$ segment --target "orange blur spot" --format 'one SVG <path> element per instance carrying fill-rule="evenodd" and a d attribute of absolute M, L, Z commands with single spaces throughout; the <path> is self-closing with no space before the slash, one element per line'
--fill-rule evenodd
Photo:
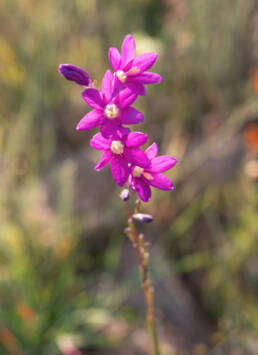
<path fill-rule="evenodd" d="M 34 310 L 26 303 L 25 302 L 21 302 L 16 305 L 16 311 L 17 313 L 25 323 L 33 323 L 35 320 L 36 314 Z"/>
<path fill-rule="evenodd" d="M 258 152 L 258 125 L 256 124 L 251 124 L 247 126 L 244 131 L 244 140 L 247 147 L 251 150 L 256 151 Z"/>
<path fill-rule="evenodd" d="M 253 67 L 250 71 L 250 77 L 253 83 L 253 87 L 256 94 L 258 94 L 258 66 Z"/>
<path fill-rule="evenodd" d="M 7 328 L 1 328 L 0 331 L 0 340 L 3 344 L 4 346 L 8 348 L 13 347 L 15 342 L 15 338 L 11 331 Z"/>

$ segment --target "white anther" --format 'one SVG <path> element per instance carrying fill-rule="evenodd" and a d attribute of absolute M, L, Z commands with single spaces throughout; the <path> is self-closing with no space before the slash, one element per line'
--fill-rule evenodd
<path fill-rule="evenodd" d="M 123 72 L 125 71 L 119 70 L 116 72 L 116 74 L 119 80 L 123 83 L 125 83 L 127 77 L 125 73 Z"/>

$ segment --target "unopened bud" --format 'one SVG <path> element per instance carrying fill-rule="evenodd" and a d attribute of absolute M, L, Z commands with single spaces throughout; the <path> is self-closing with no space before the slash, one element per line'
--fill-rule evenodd
<path fill-rule="evenodd" d="M 149 214 L 137 213 L 136 213 L 132 215 L 133 219 L 143 223 L 148 223 L 152 221 L 153 220 L 153 216 Z"/>
<path fill-rule="evenodd" d="M 88 73 L 82 69 L 74 65 L 70 64 L 61 64 L 59 67 L 59 73 L 64 76 L 67 80 L 72 81 L 78 84 L 79 85 L 88 87 L 91 83 L 91 81 L 90 77 Z"/>
<path fill-rule="evenodd" d="M 130 197 L 130 193 L 128 189 L 123 189 L 121 193 L 120 194 L 120 198 L 124 201 L 128 201 Z"/>

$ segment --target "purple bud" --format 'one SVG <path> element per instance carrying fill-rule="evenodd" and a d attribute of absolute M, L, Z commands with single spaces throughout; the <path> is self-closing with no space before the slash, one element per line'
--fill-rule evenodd
<path fill-rule="evenodd" d="M 64 76 L 67 80 L 73 81 L 79 85 L 88 87 L 91 83 L 91 80 L 89 75 L 87 72 L 80 68 L 71 64 L 60 64 L 59 69 L 59 73 Z"/>
<path fill-rule="evenodd" d="M 153 216 L 149 214 L 135 213 L 137 214 L 134 214 L 132 215 L 133 219 L 143 223 L 147 223 L 152 222 L 153 218 Z"/>
<path fill-rule="evenodd" d="M 129 199 L 130 197 L 130 193 L 128 189 L 123 189 L 121 193 L 120 194 L 120 198 L 124 201 L 130 200 Z"/>

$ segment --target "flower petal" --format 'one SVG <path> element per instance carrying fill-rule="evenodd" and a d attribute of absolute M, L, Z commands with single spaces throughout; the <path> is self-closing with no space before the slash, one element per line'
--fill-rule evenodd
<path fill-rule="evenodd" d="M 127 136 L 130 131 L 130 129 L 121 125 L 118 128 L 116 134 L 117 132 L 117 136 L 119 139 L 123 139 L 126 135 Z"/>
<path fill-rule="evenodd" d="M 116 89 L 118 92 L 125 89 L 126 88 L 125 84 L 122 83 L 117 76 L 118 75 L 113 76 L 115 77 L 115 84 L 114 84 L 116 88 Z"/>
<path fill-rule="evenodd" d="M 145 53 L 138 56 L 134 59 L 132 66 L 138 68 L 143 72 L 147 70 L 152 67 L 156 60 L 157 60 L 158 54 L 154 52 L 148 52 L 150 53 Z"/>
<path fill-rule="evenodd" d="M 174 158 L 170 156 L 159 156 L 157 157 L 156 157 L 151 160 L 151 164 L 149 168 L 148 167 L 148 171 L 154 173 L 158 173 L 166 171 L 173 167 L 177 162 L 178 161 Z"/>
<path fill-rule="evenodd" d="M 121 51 L 121 67 L 123 68 L 130 60 L 134 59 L 135 55 L 136 48 L 135 43 L 134 37 L 131 35 L 127 35 L 124 40 L 122 44 Z"/>
<path fill-rule="evenodd" d="M 111 70 L 107 70 L 104 76 L 102 81 L 102 85 L 101 90 L 104 95 L 106 101 L 109 102 L 113 94 L 114 90 L 114 76 Z"/>
<path fill-rule="evenodd" d="M 162 76 L 156 73 L 149 72 L 145 72 L 137 76 L 137 80 L 141 83 L 144 84 L 149 84 L 160 83 L 162 80 Z"/>
<path fill-rule="evenodd" d="M 87 130 L 92 129 L 100 125 L 101 122 L 104 116 L 104 115 L 97 111 L 97 110 L 93 110 L 91 111 L 83 117 L 77 125 L 76 128 L 76 130 Z"/>
<path fill-rule="evenodd" d="M 116 137 L 117 136 L 117 132 L 120 125 L 120 121 L 116 120 L 109 120 L 105 119 L 101 127 L 101 134 L 106 138 L 112 137 Z"/>
<path fill-rule="evenodd" d="M 154 158 L 158 153 L 158 147 L 156 143 L 154 142 L 151 146 L 147 148 L 145 152 L 147 156 L 150 160 Z"/>
<path fill-rule="evenodd" d="M 107 150 L 106 150 L 102 156 L 102 157 L 98 163 L 94 168 L 97 172 L 98 171 L 104 168 L 109 162 L 112 157 L 112 155 L 111 151 Z"/>
<path fill-rule="evenodd" d="M 141 149 L 137 148 L 129 148 L 131 149 L 126 148 L 125 150 L 124 148 L 124 155 L 128 162 L 132 164 L 140 167 L 147 168 L 150 164 L 150 162 L 146 155 Z"/>
<path fill-rule="evenodd" d="M 82 94 L 83 98 L 88 104 L 90 106 L 96 109 L 103 109 L 104 105 L 104 103 L 99 91 L 98 90 L 93 88 L 88 88 L 90 89 L 86 89 Z"/>
<path fill-rule="evenodd" d="M 117 48 L 113 47 L 111 49 L 110 47 L 108 54 L 109 60 L 114 70 L 115 71 L 116 71 L 120 68 L 121 58 L 120 54 Z"/>
<path fill-rule="evenodd" d="M 113 177 L 115 181 L 119 186 L 123 186 L 128 179 L 129 175 L 129 171 L 128 162 L 122 157 L 113 155 L 110 161 L 110 166 Z"/>
<path fill-rule="evenodd" d="M 137 124 L 144 121 L 144 117 L 142 113 L 134 108 L 132 107 L 126 107 L 121 113 L 121 120 L 122 124 Z"/>
<path fill-rule="evenodd" d="M 134 60 L 134 58 L 130 60 L 129 60 L 125 66 L 123 67 L 123 71 L 126 72 L 127 72 L 132 68 L 132 64 Z"/>
<path fill-rule="evenodd" d="M 101 133 L 96 133 L 90 141 L 90 145 L 95 149 L 100 150 L 109 150 L 110 146 L 110 141 L 107 139 L 103 137 Z"/>
<path fill-rule="evenodd" d="M 174 188 L 172 181 L 166 176 L 163 174 L 158 173 L 156 174 L 152 174 L 153 178 L 153 180 L 149 180 L 149 184 L 159 189 L 164 190 L 173 190 Z"/>
<path fill-rule="evenodd" d="M 130 133 L 129 133 L 126 139 L 126 146 L 129 148 L 133 147 L 137 147 L 141 146 L 146 143 L 146 142 L 148 139 L 148 135 L 141 132 L 132 132 Z"/>
<path fill-rule="evenodd" d="M 127 79 L 126 84 L 129 89 L 134 93 L 138 95 L 145 96 L 146 94 L 146 90 L 143 84 L 137 81 L 137 76 L 135 77 L 131 77 Z"/>
<path fill-rule="evenodd" d="M 151 197 L 151 190 L 148 183 L 142 179 L 141 178 L 137 179 L 139 178 L 133 180 L 135 180 L 135 190 L 138 194 L 142 201 L 147 202 L 148 202 Z"/>
<path fill-rule="evenodd" d="M 118 99 L 117 97 L 118 103 L 120 108 L 124 108 L 133 104 L 137 98 L 137 94 L 136 94 L 131 90 L 127 88 L 123 90 L 119 93 Z"/>

